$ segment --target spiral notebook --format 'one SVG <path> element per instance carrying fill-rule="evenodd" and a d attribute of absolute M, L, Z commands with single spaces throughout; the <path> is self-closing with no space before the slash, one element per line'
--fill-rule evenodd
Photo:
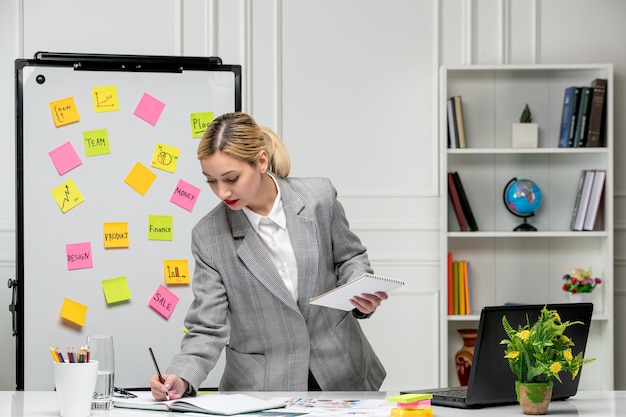
<path fill-rule="evenodd" d="M 310 304 L 328 307 L 346 311 L 354 309 L 350 301 L 352 297 L 366 293 L 371 294 L 378 292 L 389 292 L 404 285 L 404 281 L 372 274 L 366 273 L 334 289 L 310 299 Z"/>

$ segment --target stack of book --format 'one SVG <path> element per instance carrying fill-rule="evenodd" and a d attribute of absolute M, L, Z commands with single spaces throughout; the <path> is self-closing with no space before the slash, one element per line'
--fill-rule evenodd
<path fill-rule="evenodd" d="M 582 170 L 579 182 L 570 224 L 570 230 L 575 231 L 590 231 L 603 229 L 602 221 L 604 188 L 606 177 L 606 170 Z"/>
<path fill-rule="evenodd" d="M 455 261 L 451 252 L 448 252 L 448 315 L 467 315 L 472 314 L 472 283 L 470 262 L 462 260 L 460 261 Z"/>
<path fill-rule="evenodd" d="M 461 231 L 478 231 L 478 226 L 460 178 L 459 172 L 448 172 L 448 189 L 452 205 L 454 211 Z"/>
<path fill-rule="evenodd" d="M 599 147 L 604 145 L 605 116 L 607 80 L 599 78 L 592 81 L 591 86 L 571 86 L 565 89 L 558 146 L 562 148 L 575 147 Z"/>
<path fill-rule="evenodd" d="M 448 148 L 466 148 L 466 140 L 461 96 L 455 96 L 447 99 L 447 113 L 448 135 Z"/>

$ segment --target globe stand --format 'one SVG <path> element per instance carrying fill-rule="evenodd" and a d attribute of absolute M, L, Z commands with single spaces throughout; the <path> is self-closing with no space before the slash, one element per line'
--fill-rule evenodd
<path fill-rule="evenodd" d="M 523 219 L 525 221 L 513 229 L 513 231 L 537 231 L 537 228 L 528 223 L 527 222 L 527 218 L 533 216 L 532 215 L 528 216 L 524 216 Z M 517 215 L 519 216 L 517 217 L 523 217 L 521 216 Z"/>
<path fill-rule="evenodd" d="M 534 216 L 534 212 L 526 215 L 522 215 L 518 213 L 511 209 L 507 203 L 507 191 L 511 185 L 515 183 L 518 180 L 516 176 L 508 182 L 504 188 L 503 193 L 503 201 L 505 206 L 510 213 L 518 217 L 523 218 L 523 223 L 520 224 L 512 230 L 516 232 L 519 231 L 524 232 L 537 231 L 537 228 L 527 222 L 527 218 Z"/>

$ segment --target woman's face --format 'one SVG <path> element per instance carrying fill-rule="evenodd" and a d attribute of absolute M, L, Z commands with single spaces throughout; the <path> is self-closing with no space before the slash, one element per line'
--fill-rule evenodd
<path fill-rule="evenodd" d="M 260 204 L 264 201 L 262 193 L 262 179 L 267 169 L 267 155 L 265 151 L 261 151 L 257 166 L 252 166 L 246 162 L 220 152 L 204 158 L 200 160 L 202 171 L 205 176 L 210 187 L 217 197 L 221 199 L 230 208 L 234 210 L 240 210 L 244 207 L 250 207 L 253 211 L 255 206 Z"/>

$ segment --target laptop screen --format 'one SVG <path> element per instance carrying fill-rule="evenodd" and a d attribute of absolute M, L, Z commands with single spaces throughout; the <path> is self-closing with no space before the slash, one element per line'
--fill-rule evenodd
<path fill-rule="evenodd" d="M 502 323 L 502 317 L 506 316 L 513 329 L 526 323 L 527 317 L 531 324 L 536 321 L 544 305 L 507 305 L 505 306 L 484 307 L 481 314 L 474 355 L 468 385 L 467 397 L 466 401 L 468 405 L 493 405 L 511 403 L 516 403 L 515 386 L 516 378 L 504 356 L 505 346 L 500 344 L 502 340 L 507 338 Z M 568 303 L 566 304 L 548 304 L 546 308 L 557 311 L 563 321 L 582 321 L 585 325 L 573 325 L 567 328 L 565 333 L 575 344 L 571 351 L 575 354 L 585 351 L 593 309 L 593 303 Z M 576 394 L 583 369 L 573 381 L 570 374 L 561 373 L 562 383 L 554 383 L 552 399 L 564 399 Z"/>

